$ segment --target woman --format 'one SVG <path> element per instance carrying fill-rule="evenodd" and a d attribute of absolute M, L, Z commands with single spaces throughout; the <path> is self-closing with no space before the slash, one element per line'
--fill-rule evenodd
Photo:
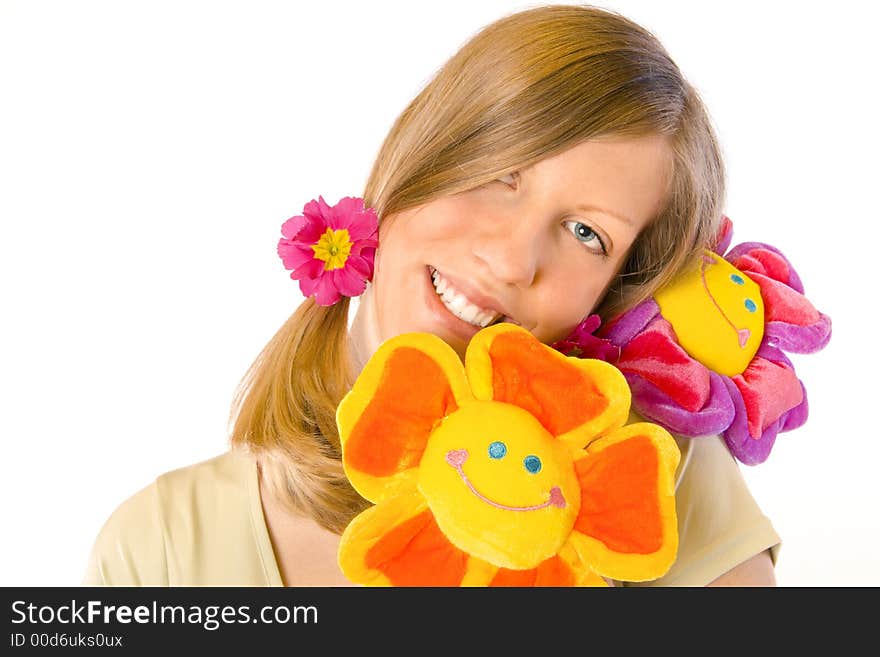
<path fill-rule="evenodd" d="M 374 276 L 349 327 L 349 298 L 324 308 L 308 298 L 270 341 L 246 374 L 234 404 L 230 452 L 162 476 L 117 508 L 96 541 L 85 584 L 274 585 L 348 585 L 335 560 L 340 532 L 367 503 L 349 485 L 341 467 L 335 410 L 362 367 L 381 342 L 405 331 L 427 331 L 442 337 L 463 357 L 468 340 L 484 322 L 513 320 L 548 345 L 563 338 L 591 311 L 609 319 L 643 301 L 701 253 L 719 229 L 724 199 L 724 170 L 717 142 L 702 102 L 658 41 L 643 28 L 614 13 L 586 6 L 544 6 L 508 16 L 486 27 L 454 55 L 400 115 L 383 144 L 365 187 L 364 201 L 380 219 Z M 678 441 L 683 454 L 675 482 L 680 536 L 677 562 L 664 577 L 644 585 L 774 584 L 773 566 L 780 539 L 755 503 L 720 437 Z"/>

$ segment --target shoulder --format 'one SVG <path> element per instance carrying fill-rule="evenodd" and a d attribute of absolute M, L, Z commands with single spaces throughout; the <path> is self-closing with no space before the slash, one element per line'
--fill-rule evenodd
<path fill-rule="evenodd" d="M 224 513 L 235 514 L 238 506 L 240 523 L 247 523 L 247 477 L 249 457 L 230 451 L 207 460 L 164 473 L 121 503 L 112 513 L 100 530 L 93 546 L 83 585 L 172 585 L 187 577 L 188 568 L 196 556 L 195 552 L 208 542 L 223 536 L 224 529 L 218 521 Z"/>

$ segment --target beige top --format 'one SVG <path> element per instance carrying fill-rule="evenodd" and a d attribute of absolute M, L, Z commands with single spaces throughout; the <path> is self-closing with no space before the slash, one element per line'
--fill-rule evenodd
<path fill-rule="evenodd" d="M 231 451 L 205 461 L 160 475 L 155 481 L 122 503 L 111 515 L 97 536 L 82 585 L 260 586 L 283 586 L 261 503 L 256 462 L 252 456 Z M 781 540 L 749 492 L 737 464 L 719 436 L 677 440 L 682 456 L 676 475 L 676 499 L 679 528 L 679 548 L 676 562 L 664 577 L 638 586 L 703 586 L 754 555 L 769 548 L 775 565 Z"/>

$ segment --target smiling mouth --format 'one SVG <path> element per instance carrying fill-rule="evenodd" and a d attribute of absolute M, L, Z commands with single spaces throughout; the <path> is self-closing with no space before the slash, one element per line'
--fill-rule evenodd
<path fill-rule="evenodd" d="M 500 312 L 490 309 L 482 309 L 474 303 L 463 293 L 457 290 L 443 275 L 437 268 L 429 265 L 428 270 L 431 281 L 431 285 L 436 296 L 446 311 L 459 320 L 474 327 L 483 328 L 502 323 L 509 323 L 521 326 L 520 322 Z M 458 308 L 454 308 L 452 304 L 458 304 Z M 442 284 L 443 288 L 438 288 L 438 284 Z"/>
<path fill-rule="evenodd" d="M 550 489 L 549 495 L 549 499 L 543 503 L 529 506 L 511 506 L 502 504 L 490 499 L 478 491 L 467 476 L 463 471 L 462 466 L 468 455 L 466 450 L 450 450 L 446 455 L 446 460 L 457 472 L 465 484 L 476 497 L 490 505 L 500 509 L 511 511 L 532 511 L 554 506 L 560 508 L 565 508 L 566 502 L 560 487 L 555 486 Z"/>

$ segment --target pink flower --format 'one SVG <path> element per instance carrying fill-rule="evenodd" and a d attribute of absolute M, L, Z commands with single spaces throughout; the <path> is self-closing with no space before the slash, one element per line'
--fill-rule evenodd
<path fill-rule="evenodd" d="M 620 348 L 609 340 L 596 337 L 594 334 L 601 324 L 601 317 L 597 314 L 591 314 L 584 319 L 567 337 L 552 344 L 551 347 L 567 356 L 573 356 L 583 358 L 592 358 L 612 362 L 616 361 L 620 354 Z"/>
<path fill-rule="evenodd" d="M 373 275 L 375 251 L 378 245 L 378 219 L 373 208 L 365 208 L 363 198 L 345 197 L 331 208 L 320 195 L 317 201 L 313 199 L 304 206 L 303 213 L 286 220 L 282 226 L 282 238 L 278 241 L 277 251 L 285 269 L 291 270 L 290 279 L 299 280 L 300 290 L 305 297 L 313 296 L 319 305 L 328 306 L 337 302 L 342 295 L 352 297 L 362 294 Z"/>

